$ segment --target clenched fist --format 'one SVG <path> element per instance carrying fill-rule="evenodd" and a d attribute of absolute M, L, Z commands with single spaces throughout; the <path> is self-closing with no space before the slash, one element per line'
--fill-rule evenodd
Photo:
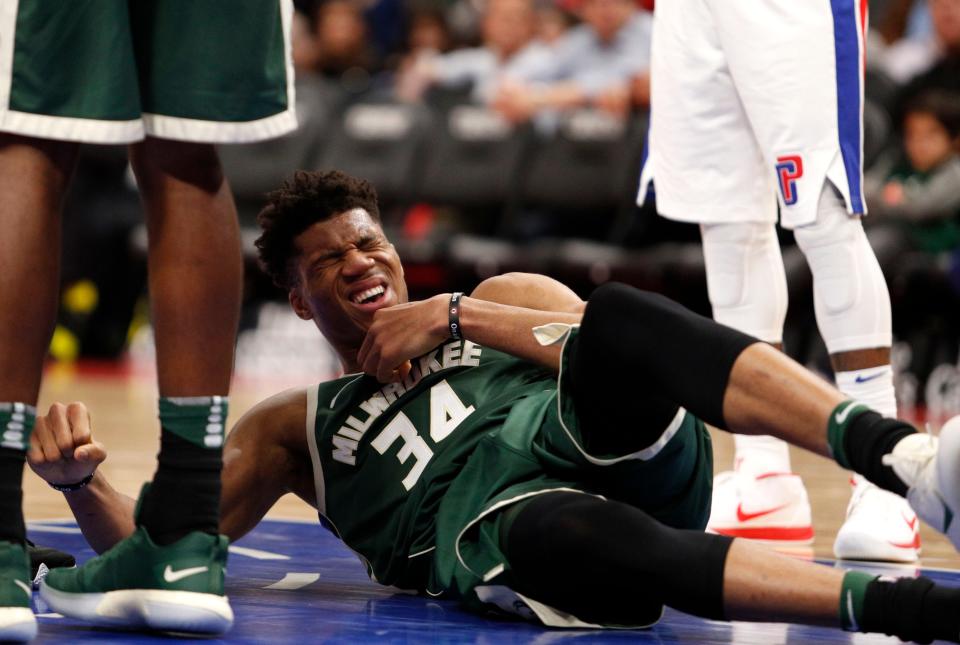
<path fill-rule="evenodd" d="M 54 402 L 46 415 L 38 415 L 31 437 L 27 460 L 34 472 L 49 483 L 58 484 L 73 484 L 90 476 L 107 457 L 103 445 L 92 438 L 90 416 L 85 406 L 77 402 L 66 405 Z"/>

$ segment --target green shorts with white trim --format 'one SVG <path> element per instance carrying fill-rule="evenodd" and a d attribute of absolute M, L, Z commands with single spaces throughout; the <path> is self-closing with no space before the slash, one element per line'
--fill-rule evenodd
<path fill-rule="evenodd" d="M 630 455 L 590 455 L 586 450 L 568 392 L 568 382 L 561 371 L 559 390 L 529 397 L 514 406 L 502 427 L 483 438 L 448 488 L 436 516 L 436 543 L 427 593 L 463 599 L 469 607 L 480 610 L 493 605 L 552 626 L 591 627 L 576 618 L 511 592 L 511 567 L 500 542 L 501 525 L 510 518 L 507 510 L 537 495 L 560 490 L 591 494 L 633 505 L 668 526 L 684 529 L 704 529 L 709 517 L 712 489 L 713 461 L 711 440 L 703 422 L 681 408 L 656 443 Z M 641 626 L 656 622 L 662 609 L 658 606 L 640 610 Z M 642 423 L 642 410 L 638 410 L 638 423 Z"/>
<path fill-rule="evenodd" d="M 293 13 L 292 0 L 235 0 L 229 4 L 214 0 L 8 0 L 0 3 L 0 131 L 42 138 L 93 143 L 127 143 L 141 140 L 146 135 L 169 139 L 211 143 L 241 143 L 277 137 L 296 128 L 289 37 Z"/>

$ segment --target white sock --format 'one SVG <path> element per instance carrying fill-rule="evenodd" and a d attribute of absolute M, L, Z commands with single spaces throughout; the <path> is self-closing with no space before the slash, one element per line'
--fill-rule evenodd
<path fill-rule="evenodd" d="M 789 447 L 787 443 L 777 438 L 766 435 L 748 435 L 734 434 L 735 448 L 735 470 L 758 475 L 769 473 L 787 473 L 791 471 Z"/>
<path fill-rule="evenodd" d="M 837 372 L 835 376 L 838 389 L 849 397 L 867 405 L 887 417 L 896 417 L 897 410 L 893 378 L 894 374 L 891 365 L 885 365 L 858 370 L 843 372 Z"/>

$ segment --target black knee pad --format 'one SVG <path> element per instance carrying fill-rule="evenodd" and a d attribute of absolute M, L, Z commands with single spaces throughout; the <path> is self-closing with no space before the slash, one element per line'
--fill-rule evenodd
<path fill-rule="evenodd" d="M 723 618 L 722 586 L 724 566 L 731 539 L 727 537 L 670 528 L 636 507 L 583 494 L 556 492 L 538 496 L 519 509 L 512 518 L 503 544 L 520 592 L 574 614 L 583 620 L 608 624 L 639 625 L 657 619 L 661 605 L 666 604 L 696 615 L 716 619 Z"/>
<path fill-rule="evenodd" d="M 759 340 L 697 314 L 661 295 L 643 291 L 617 283 L 609 283 L 598 288 L 588 301 L 575 350 L 570 356 L 575 379 L 588 380 L 591 373 L 614 370 L 618 376 L 630 380 L 640 390 L 652 390 L 686 408 L 709 423 L 723 428 L 722 401 L 733 362 L 747 346 Z"/>

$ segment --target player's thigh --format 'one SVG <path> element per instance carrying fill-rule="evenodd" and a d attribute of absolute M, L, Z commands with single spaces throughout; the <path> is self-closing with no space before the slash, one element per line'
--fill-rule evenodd
<path fill-rule="evenodd" d="M 652 47 L 652 102 L 649 153 L 642 180 L 654 179 L 658 211 L 671 219 L 699 222 L 776 221 L 775 198 L 769 176 L 762 172 L 763 160 L 735 88 L 715 24 L 714 13 L 707 0 L 675 0 L 657 5 Z"/>
<path fill-rule="evenodd" d="M 293 11 L 291 0 L 236 0 L 228 4 L 217 0 L 133 0 L 130 5 L 145 123 L 148 134 L 164 138 L 206 142 L 241 142 L 273 137 L 291 130 L 295 125 L 293 114 L 293 71 L 289 59 L 289 37 Z"/>
<path fill-rule="evenodd" d="M 591 481 L 595 488 L 607 497 L 637 507 L 668 526 L 685 529 L 704 529 L 709 517 L 712 491 L 713 469 L 712 443 L 703 423 L 691 414 L 683 412 L 676 433 L 665 442 L 657 453 L 648 458 L 627 460 L 605 467 L 595 467 L 591 473 Z"/>
<path fill-rule="evenodd" d="M 635 506 L 668 525 L 677 528 L 703 529 L 709 516 L 713 473 L 712 444 L 703 422 L 681 408 L 668 426 L 659 428 L 659 435 L 654 442 L 635 452 L 600 453 L 585 439 L 586 435 L 571 407 L 560 401 L 558 418 L 550 418 L 536 437 L 533 451 L 547 472 L 557 477 L 579 481 L 590 490 L 609 498 Z M 642 408 L 636 408 L 630 427 L 638 430 L 645 422 Z"/>
<path fill-rule="evenodd" d="M 851 212 L 864 212 L 861 189 L 863 21 L 859 0 L 784 3 L 777 0 L 758 0 L 748 3 L 718 2 L 718 29 L 735 85 L 765 158 L 764 172 L 778 188 L 782 223 L 790 228 L 814 222 L 823 183 L 828 178 L 841 192 Z"/>
<path fill-rule="evenodd" d="M 130 29 L 127 0 L 20 0 L 0 2 L 0 129 L 28 136 L 99 143 L 126 142 L 142 137 L 139 95 Z"/>

